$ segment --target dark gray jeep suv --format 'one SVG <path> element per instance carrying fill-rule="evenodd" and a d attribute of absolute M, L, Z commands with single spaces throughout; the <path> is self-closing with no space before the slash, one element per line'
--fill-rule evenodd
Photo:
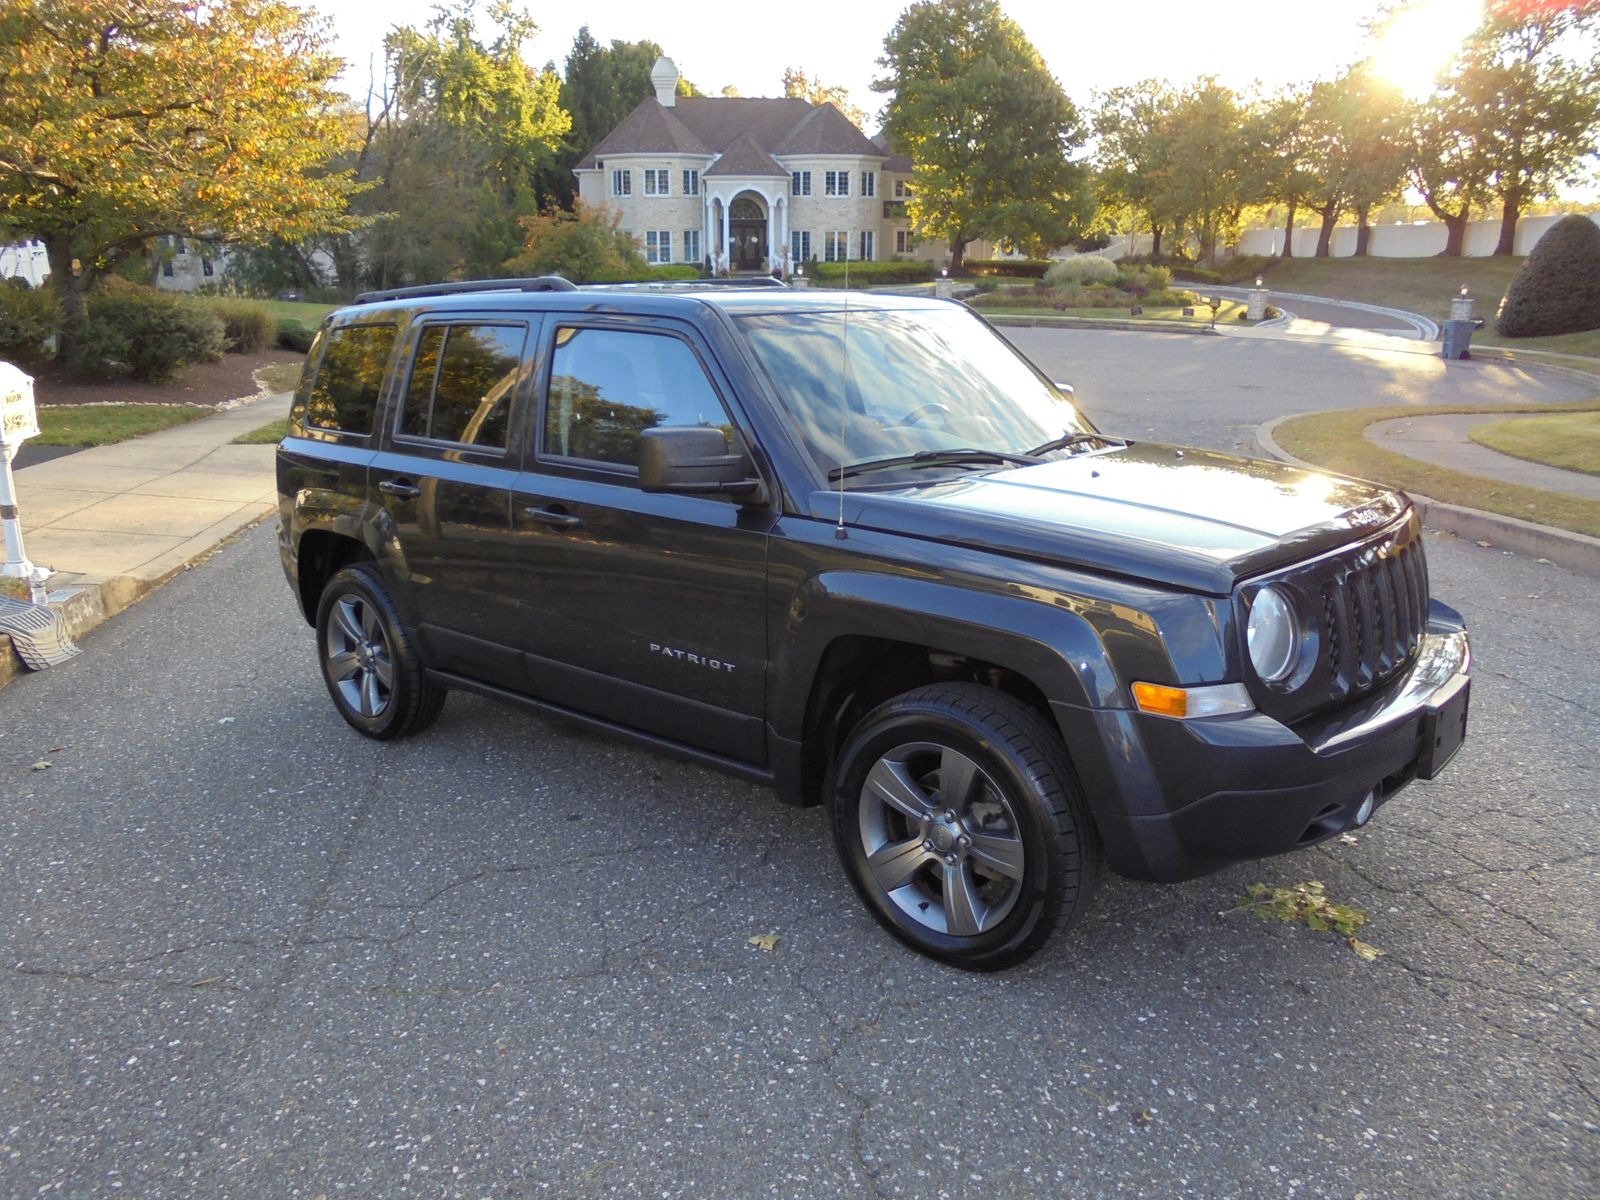
<path fill-rule="evenodd" d="M 1171 881 L 1327 839 L 1365 821 L 1409 782 L 1439 773 L 1465 736 L 1471 650 L 1460 617 L 1431 597 L 1418 515 L 1404 494 L 1282 465 L 1117 438 L 1095 431 L 1067 397 L 959 303 L 769 288 L 582 288 L 546 278 L 377 293 L 330 316 L 311 350 L 278 459 L 281 553 L 340 716 L 370 738 L 392 738 L 426 727 L 456 687 L 504 699 L 773 785 L 786 803 L 829 805 L 843 868 L 878 921 L 921 952 L 984 970 L 1018 962 L 1087 907 L 1102 862 L 1132 877 Z"/>

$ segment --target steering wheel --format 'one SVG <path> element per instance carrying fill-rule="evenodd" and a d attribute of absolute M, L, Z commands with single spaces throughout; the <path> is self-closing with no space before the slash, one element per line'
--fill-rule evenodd
<path fill-rule="evenodd" d="M 949 406 L 939 402 L 929 402 L 910 411 L 895 423 L 895 427 L 922 427 L 929 418 L 940 418 L 940 425 L 947 424 L 951 414 Z"/>

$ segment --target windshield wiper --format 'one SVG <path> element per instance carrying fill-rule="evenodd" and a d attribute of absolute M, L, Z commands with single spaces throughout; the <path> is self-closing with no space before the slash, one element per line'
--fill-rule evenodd
<path fill-rule="evenodd" d="M 1030 456 L 1038 456 L 1058 450 L 1091 444 L 1107 446 L 1114 444 L 1127 445 L 1126 440 L 1109 438 L 1099 433 L 1071 432 L 1032 449 L 1027 452 Z"/>
<path fill-rule="evenodd" d="M 827 477 L 831 482 L 868 472 L 895 468 L 992 463 L 1007 463 L 1021 465 L 1036 465 L 1038 460 L 1034 455 L 976 448 L 925 449 L 911 454 L 862 461 L 830 470 Z"/>

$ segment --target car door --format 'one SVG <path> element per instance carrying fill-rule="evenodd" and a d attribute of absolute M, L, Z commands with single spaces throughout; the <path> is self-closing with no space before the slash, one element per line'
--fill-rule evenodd
<path fill-rule="evenodd" d="M 530 402 L 531 369 L 528 356 L 538 321 L 527 316 L 484 313 L 424 316 L 409 331 L 402 386 L 382 448 L 371 465 L 373 496 L 384 507 L 425 655 L 430 665 L 504 685 L 514 685 L 523 675 L 517 653 L 507 651 L 516 607 L 509 597 L 513 548 L 509 499 L 519 466 L 509 440 L 516 409 Z"/>
<path fill-rule="evenodd" d="M 705 344 L 687 324 L 661 319 L 551 316 L 544 338 L 536 424 L 525 469 L 512 486 L 512 526 L 520 545 L 518 595 L 527 615 L 518 632 L 527 657 L 529 690 L 552 701 L 744 762 L 765 763 L 763 695 L 767 656 L 763 602 L 770 512 L 720 497 L 642 493 L 637 478 L 639 433 L 656 425 L 710 425 L 734 436 L 727 386 Z"/>

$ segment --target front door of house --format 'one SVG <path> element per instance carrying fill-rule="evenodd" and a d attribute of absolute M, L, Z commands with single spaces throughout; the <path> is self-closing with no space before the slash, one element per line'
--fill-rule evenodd
<path fill-rule="evenodd" d="M 747 197 L 740 197 L 730 207 L 730 265 L 734 271 L 762 271 L 766 269 L 768 251 L 766 218 L 757 202 Z"/>

